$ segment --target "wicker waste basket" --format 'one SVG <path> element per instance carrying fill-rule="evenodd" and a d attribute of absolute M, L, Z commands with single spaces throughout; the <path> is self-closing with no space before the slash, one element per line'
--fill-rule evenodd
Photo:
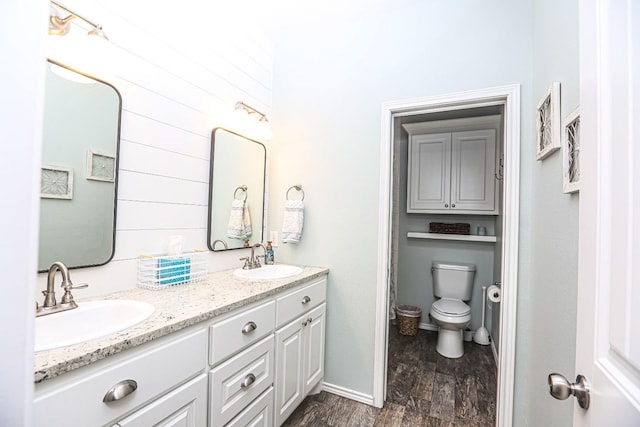
<path fill-rule="evenodd" d="M 401 305 L 396 307 L 396 315 L 400 334 L 413 336 L 417 335 L 419 322 L 421 317 L 421 309 L 418 307 L 410 305 Z"/>

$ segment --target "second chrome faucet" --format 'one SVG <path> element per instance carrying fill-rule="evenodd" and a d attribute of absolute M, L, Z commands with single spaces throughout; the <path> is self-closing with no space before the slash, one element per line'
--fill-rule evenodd
<path fill-rule="evenodd" d="M 265 246 L 260 243 L 251 246 L 250 256 L 241 258 L 239 259 L 245 261 L 244 265 L 243 265 L 242 269 L 247 270 L 258 268 L 262 267 L 258 257 L 259 256 L 255 256 L 255 248 L 262 247 L 263 251 L 264 251 L 263 255 L 267 254 Z"/>

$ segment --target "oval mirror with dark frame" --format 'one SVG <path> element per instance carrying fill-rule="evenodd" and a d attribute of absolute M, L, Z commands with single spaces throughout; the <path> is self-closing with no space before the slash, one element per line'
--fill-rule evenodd
<path fill-rule="evenodd" d="M 262 242 L 264 227 L 266 148 L 262 143 L 218 126 L 212 131 L 211 146 L 208 227 L 207 243 L 210 250 L 215 251 L 239 249 Z"/>
<path fill-rule="evenodd" d="M 49 60 L 46 73 L 43 129 L 38 272 L 46 272 L 55 261 L 62 261 L 70 268 L 91 267 L 105 264 L 111 260 L 114 253 L 119 150 L 122 100 L 116 88 L 108 83 Z"/>

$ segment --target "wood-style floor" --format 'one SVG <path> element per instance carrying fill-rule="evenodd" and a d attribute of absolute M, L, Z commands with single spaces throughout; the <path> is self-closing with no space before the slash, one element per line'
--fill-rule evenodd
<path fill-rule="evenodd" d="M 496 365 L 490 346 L 481 346 L 471 342 L 465 342 L 465 355 L 458 359 L 448 359 L 441 356 L 435 351 L 437 332 L 420 330 L 417 336 L 405 336 L 398 334 L 396 326 L 391 326 L 389 333 L 389 348 L 387 390 L 387 399 L 382 409 L 373 407 L 325 392 L 307 397 L 285 423 L 286 427 L 308 426 L 313 427 L 396 427 L 424 426 L 445 427 L 470 426 L 481 427 L 495 426 L 496 378 Z"/>

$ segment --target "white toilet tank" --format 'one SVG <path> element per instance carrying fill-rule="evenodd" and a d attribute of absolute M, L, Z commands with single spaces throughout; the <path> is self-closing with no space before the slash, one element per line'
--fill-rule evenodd
<path fill-rule="evenodd" d="M 471 299 L 474 277 L 476 269 L 475 265 L 469 264 L 442 262 L 432 262 L 432 272 L 434 288 L 434 296 L 441 298 L 446 298 L 459 299 L 467 302 Z"/>

